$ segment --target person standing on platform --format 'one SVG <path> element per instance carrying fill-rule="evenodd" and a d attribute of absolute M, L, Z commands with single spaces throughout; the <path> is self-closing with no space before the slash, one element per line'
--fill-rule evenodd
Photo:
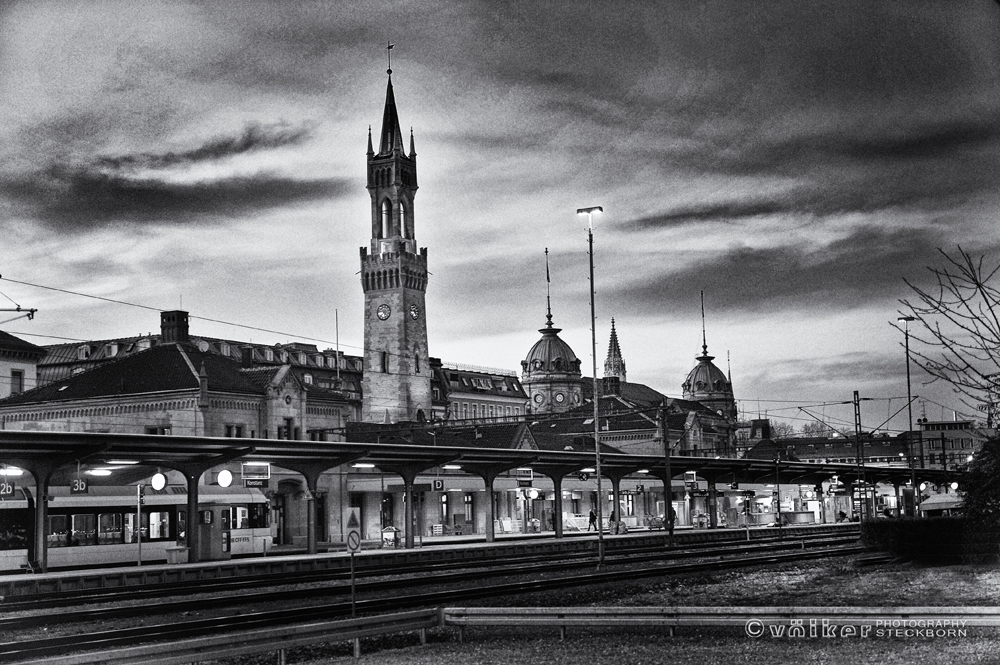
<path fill-rule="evenodd" d="M 589 513 L 588 533 L 592 527 L 595 531 L 598 530 L 597 520 L 597 516 L 595 512 L 591 509 Z"/>

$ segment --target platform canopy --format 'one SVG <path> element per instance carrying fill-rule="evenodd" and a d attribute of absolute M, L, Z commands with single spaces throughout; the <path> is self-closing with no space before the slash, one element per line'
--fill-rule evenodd
<path fill-rule="evenodd" d="M 192 464 L 208 467 L 234 460 L 268 462 L 277 467 L 295 468 L 310 463 L 333 466 L 363 462 L 379 468 L 432 468 L 447 464 L 460 466 L 464 472 L 476 474 L 483 469 L 524 467 L 542 475 L 567 475 L 595 467 L 594 451 L 550 450 L 392 444 L 124 434 L 20 431 L 0 431 L 0 465 L 17 467 L 32 472 L 40 468 L 57 469 L 51 480 L 58 485 L 61 474 L 68 478 L 81 471 L 112 466 L 120 468 L 131 467 L 131 481 L 116 471 L 114 483 L 137 482 L 151 474 L 150 468 L 178 468 Z M 788 461 L 682 456 L 670 456 L 670 472 L 673 479 L 693 471 L 699 478 L 713 482 L 772 483 L 817 485 L 834 477 L 848 484 L 863 475 L 868 483 L 904 484 L 912 478 L 910 469 L 902 467 Z M 617 452 L 601 452 L 602 472 L 609 475 L 647 472 L 655 477 L 664 475 L 666 462 L 663 456 L 634 455 Z M 962 471 L 933 469 L 915 469 L 916 480 L 937 483 L 961 479 Z"/>

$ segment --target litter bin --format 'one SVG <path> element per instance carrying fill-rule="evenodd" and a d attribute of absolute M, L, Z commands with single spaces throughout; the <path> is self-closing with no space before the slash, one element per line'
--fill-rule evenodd
<path fill-rule="evenodd" d="M 382 548 L 389 548 L 393 549 L 398 548 L 400 543 L 399 530 L 391 526 L 383 529 L 382 532 Z"/>
<path fill-rule="evenodd" d="M 530 519 L 529 522 L 529 531 L 532 533 L 539 533 L 541 524 L 540 520 L 536 519 Z"/>

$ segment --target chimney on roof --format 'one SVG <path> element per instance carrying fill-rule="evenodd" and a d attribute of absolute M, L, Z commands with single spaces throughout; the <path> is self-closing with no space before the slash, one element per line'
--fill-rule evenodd
<path fill-rule="evenodd" d="M 189 335 L 188 312 L 178 310 L 161 312 L 161 343 L 189 342 Z"/>
<path fill-rule="evenodd" d="M 253 347 L 245 346 L 241 348 L 241 368 L 251 369 L 254 365 L 253 360 Z"/>

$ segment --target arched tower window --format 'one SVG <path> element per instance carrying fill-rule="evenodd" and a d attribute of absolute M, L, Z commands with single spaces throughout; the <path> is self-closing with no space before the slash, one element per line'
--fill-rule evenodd
<path fill-rule="evenodd" d="M 408 238 L 408 229 L 407 229 L 409 218 L 409 213 L 405 201 L 400 200 L 400 234 L 402 238 Z"/>
<path fill-rule="evenodd" d="M 392 211 L 390 202 L 388 199 L 384 199 L 382 203 L 381 212 L 381 233 L 380 238 L 386 238 L 390 237 Z"/>

